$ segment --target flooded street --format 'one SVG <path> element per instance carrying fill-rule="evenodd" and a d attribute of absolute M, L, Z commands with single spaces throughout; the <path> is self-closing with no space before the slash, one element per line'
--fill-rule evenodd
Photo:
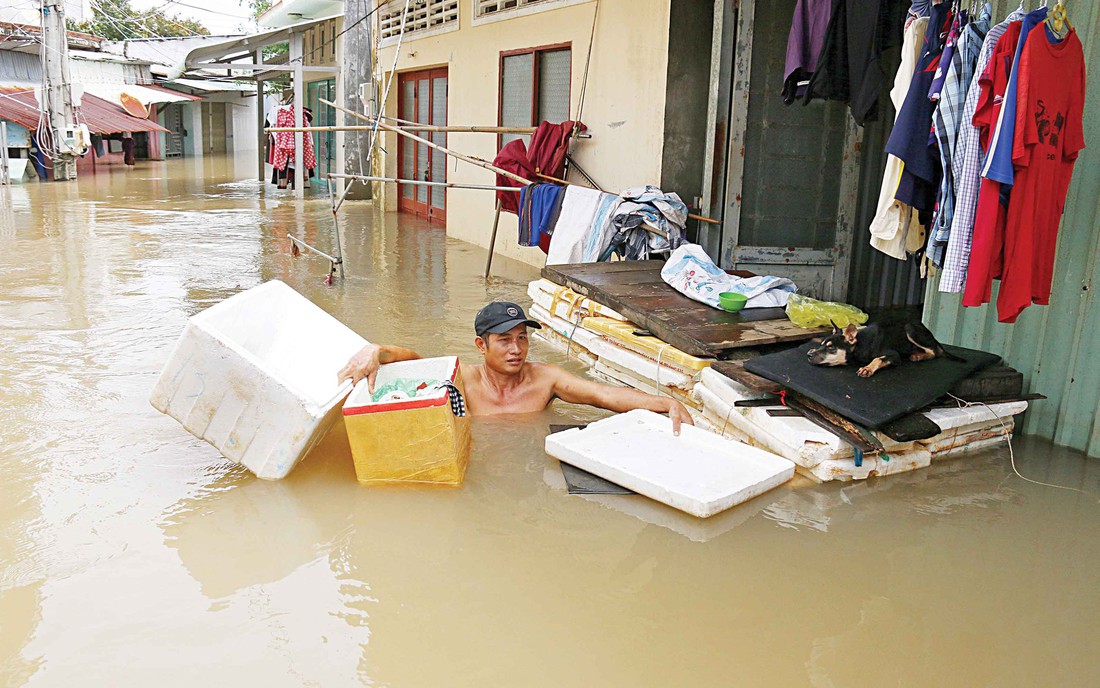
<path fill-rule="evenodd" d="M 347 442 L 339 427 L 283 482 L 259 481 L 149 405 L 149 393 L 189 315 L 272 278 L 283 280 L 370 340 L 474 360 L 472 317 L 486 301 L 505 298 L 527 305 L 526 286 L 538 270 L 498 257 L 491 282 L 481 278 L 486 253 L 416 220 L 374 214 L 369 204 L 349 202 L 341 212 L 347 279 L 325 287 L 325 262 L 288 254 L 288 231 L 326 251 L 334 244 L 327 196 L 295 204 L 292 192 L 262 191 L 249 155 L 235 167 L 218 160 L 151 162 L 78 181 L 0 188 L 0 686 L 350 686 L 1077 686 L 1093 684 L 1099 668 L 1100 462 L 1034 440 L 1016 440 L 1016 462 L 1023 475 L 1086 490 L 1089 495 L 1030 484 L 1013 475 L 1006 449 L 953 460 L 923 471 L 854 484 L 795 482 L 708 520 L 698 520 L 639 497 L 568 496 L 557 463 L 542 451 L 548 424 L 591 420 L 602 414 L 562 404 L 540 414 L 473 420 L 474 449 L 462 489 L 367 488 L 357 485 Z M 531 358 L 583 369 L 537 340 Z"/>

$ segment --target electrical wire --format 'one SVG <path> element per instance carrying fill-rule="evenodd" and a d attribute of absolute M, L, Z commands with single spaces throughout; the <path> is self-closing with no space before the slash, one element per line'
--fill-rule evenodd
<path fill-rule="evenodd" d="M 1082 489 L 1039 481 L 1023 476 L 1019 471 L 1016 465 L 1010 430 L 1001 417 L 987 404 L 983 402 L 971 402 L 949 393 L 947 394 L 962 407 L 982 406 L 998 421 L 1005 432 L 1006 441 L 1009 452 L 1011 467 L 1016 476 L 1027 482 L 1042 486 L 1076 492 L 1095 498 L 1096 496 Z"/>
<path fill-rule="evenodd" d="M 195 10 L 206 12 L 213 14 L 220 15 L 241 20 L 248 21 L 250 17 L 232 14 L 209 9 L 181 2 L 178 0 L 168 0 L 165 4 L 165 6 L 172 4 L 177 5 Z"/>
<path fill-rule="evenodd" d="M 370 17 L 383 7 L 397 0 L 388 0 L 380 3 L 360 18 L 329 39 L 322 42 L 319 46 L 315 46 L 307 53 L 312 56 L 323 50 L 327 46 L 331 44 Z M 305 53 L 299 58 L 288 61 L 288 65 L 305 60 Z M 423 0 L 417 0 L 415 4 L 419 5 L 423 4 Z"/>

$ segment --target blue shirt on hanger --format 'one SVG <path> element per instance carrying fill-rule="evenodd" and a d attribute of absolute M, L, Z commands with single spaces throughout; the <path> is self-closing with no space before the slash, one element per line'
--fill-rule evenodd
<path fill-rule="evenodd" d="M 983 177 L 999 182 L 1003 185 L 1011 186 L 1014 182 L 1013 145 L 1015 135 L 1018 65 L 1025 42 L 1030 38 L 1031 30 L 1044 24 L 1049 8 L 1042 7 L 1029 13 L 1023 20 L 1020 37 L 1016 49 L 1012 70 L 1006 90 L 998 122 L 982 174 Z M 1048 40 L 1044 30 L 1034 37 L 1038 40 Z"/>

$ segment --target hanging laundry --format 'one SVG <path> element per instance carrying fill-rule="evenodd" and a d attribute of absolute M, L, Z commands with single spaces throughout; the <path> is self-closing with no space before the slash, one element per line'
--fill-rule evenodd
<path fill-rule="evenodd" d="M 1012 161 L 1015 171 L 1005 237 L 1003 268 L 997 306 L 999 322 L 1012 323 L 1030 304 L 1049 305 L 1058 233 L 1068 189 L 1079 152 L 1085 147 L 1083 124 L 1086 78 L 1083 48 L 1074 29 L 1058 43 L 1042 24 L 1031 33 L 1025 44 L 1015 69 L 1017 88 L 1016 99 L 1017 109 Z"/>
<path fill-rule="evenodd" d="M 933 101 L 938 101 L 947 77 L 947 72 L 954 58 L 956 47 L 969 18 L 967 11 L 963 10 L 956 13 L 947 36 L 944 49 L 929 89 L 928 98 Z"/>
<path fill-rule="evenodd" d="M 990 147 L 990 151 L 983 168 L 982 175 L 1009 187 L 1013 185 L 1013 152 L 1016 124 L 1017 78 L 1018 72 L 1013 68 L 1004 97 L 1004 101 Z M 1013 64 L 1018 65 L 1023 50 L 1036 27 L 1041 29 L 1034 34 L 1040 37 L 1045 36 L 1045 29 L 1041 28 L 1047 17 L 1047 7 L 1041 7 L 1031 12 L 1023 19 L 1020 36 L 1017 42 Z"/>
<path fill-rule="evenodd" d="M 943 267 L 956 200 L 956 170 L 955 158 L 958 147 L 958 134 L 967 94 L 985 37 L 990 28 L 991 6 L 986 4 L 980 17 L 963 28 L 951 56 L 951 64 L 947 65 L 938 105 L 933 117 L 933 131 L 935 143 L 940 155 L 942 173 L 936 206 L 930 229 L 927 254 L 935 267 Z M 941 59 L 940 70 L 945 67 Z"/>
<path fill-rule="evenodd" d="M 293 163 L 295 156 L 295 132 L 275 132 L 275 153 L 272 161 L 273 167 L 277 170 L 285 170 L 289 167 L 293 167 Z M 314 151 L 312 135 L 302 132 L 303 150 L 303 164 L 308 171 L 317 167 Z M 286 105 L 279 108 L 276 112 L 276 127 L 294 127 L 296 118 L 293 106 Z"/>
<path fill-rule="evenodd" d="M 520 192 L 519 237 L 519 244 L 525 246 L 540 246 L 542 236 L 552 232 L 561 210 L 565 187 L 551 183 L 538 183 L 523 187 Z"/>
<path fill-rule="evenodd" d="M 952 4 L 945 2 L 931 7 L 920 57 L 908 92 L 886 146 L 886 151 L 904 162 L 895 199 L 921 211 L 921 224 L 925 224 L 933 208 L 940 175 L 939 158 L 928 142 L 935 103 L 929 100 L 928 93 L 945 46 L 945 41 L 953 21 Z"/>
<path fill-rule="evenodd" d="M 596 262 L 608 244 L 614 231 L 610 224 L 610 211 L 620 200 L 618 196 L 575 185 L 566 187 L 563 195 L 560 214 L 553 228 L 546 261 L 547 265 Z"/>
<path fill-rule="evenodd" d="M 848 102 L 853 118 L 860 125 L 877 120 L 881 85 L 885 78 L 881 62 L 883 53 L 902 42 L 901 30 L 907 4 L 901 0 L 834 0 L 830 18 L 822 48 L 804 95 L 804 104 L 818 98 Z"/>
<path fill-rule="evenodd" d="M 941 292 L 958 293 L 963 290 L 970 258 L 975 216 L 981 182 L 981 173 L 986 149 L 981 143 L 979 130 L 975 125 L 975 115 L 982 90 L 980 83 L 1000 40 L 1013 22 L 1019 22 L 1026 14 L 1018 9 L 1008 16 L 1004 21 L 990 29 L 982 45 L 982 51 L 970 83 L 962 115 L 953 164 L 956 189 L 956 196 L 947 249 L 940 278 L 939 288 Z"/>
<path fill-rule="evenodd" d="M 656 253 L 663 253 L 673 250 L 683 243 L 688 211 L 687 207 L 676 193 L 665 193 L 655 186 L 647 185 L 626 190 L 620 196 L 622 200 L 611 215 L 611 222 L 616 231 L 601 260 L 609 259 L 611 250 L 626 260 L 646 260 Z"/>
<path fill-rule="evenodd" d="M 493 165 L 531 181 L 544 181 L 539 174 L 562 179 L 570 139 L 575 131 L 579 132 L 587 129 L 582 123 L 571 121 L 554 124 L 544 121 L 539 124 L 531 138 L 530 146 L 526 145 L 522 138 L 511 141 L 500 150 L 493 161 Z M 519 215 L 519 194 L 508 191 L 497 191 L 496 195 L 503 211 Z M 498 186 L 518 187 L 523 185 L 516 181 L 498 174 L 495 179 Z"/>
<path fill-rule="evenodd" d="M 895 199 L 904 164 L 897 156 L 888 155 L 878 202 L 876 214 L 870 226 L 871 237 L 870 242 L 873 247 L 899 260 L 904 260 L 908 252 L 918 251 L 924 245 L 924 228 L 920 226 L 916 209 Z M 928 17 L 910 17 L 905 28 L 901 65 L 898 70 L 890 97 L 898 113 L 910 87 L 928 23 Z"/>
<path fill-rule="evenodd" d="M 833 0 L 798 0 L 795 8 L 788 40 L 782 94 L 784 102 L 789 105 L 798 99 L 804 97 L 810 78 L 816 69 L 817 61 L 822 49 L 831 16 Z"/>
<path fill-rule="evenodd" d="M 983 177 L 980 182 L 964 295 L 962 300 L 963 306 L 980 306 L 991 299 L 992 280 L 1001 275 L 1003 238 L 1008 206 L 1002 203 L 1001 183 Z M 988 152 L 1004 99 L 1022 26 L 1022 22 L 1012 22 L 1004 33 L 979 84 L 981 91 L 973 122 L 978 131 L 979 145 Z"/>

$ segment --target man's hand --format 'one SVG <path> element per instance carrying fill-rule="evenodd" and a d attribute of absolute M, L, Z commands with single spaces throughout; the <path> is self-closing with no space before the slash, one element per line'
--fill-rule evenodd
<path fill-rule="evenodd" d="M 679 436 L 682 422 L 690 425 L 694 425 L 693 420 L 686 408 L 678 401 L 669 398 L 669 407 L 667 412 L 672 422 L 674 435 Z"/>
<path fill-rule="evenodd" d="M 353 386 L 365 377 L 368 382 L 368 390 L 373 393 L 378 370 L 382 362 L 381 357 L 382 347 L 374 344 L 368 344 L 351 358 L 348 362 L 338 373 L 338 383 L 346 379 L 351 379 Z"/>

